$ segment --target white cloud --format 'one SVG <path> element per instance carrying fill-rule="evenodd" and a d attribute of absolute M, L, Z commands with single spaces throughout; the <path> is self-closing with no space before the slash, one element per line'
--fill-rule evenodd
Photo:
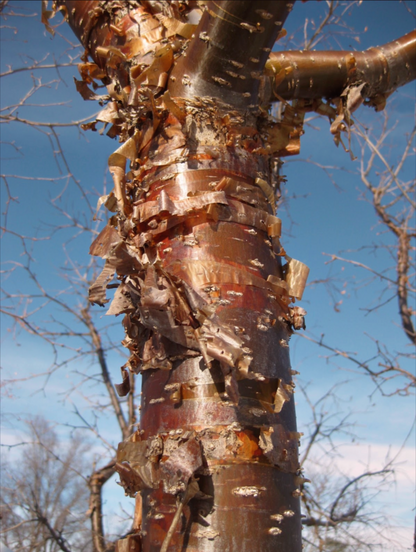
<path fill-rule="evenodd" d="M 415 475 L 416 452 L 414 448 L 406 446 L 402 448 L 397 446 L 384 445 L 380 444 L 356 444 L 347 444 L 339 446 L 339 451 L 342 457 L 337 460 L 337 464 L 342 472 L 354 477 L 360 475 L 365 469 L 374 471 L 383 469 L 388 462 L 394 461 L 395 466 L 396 482 L 403 484 L 410 484 L 414 483 Z"/>

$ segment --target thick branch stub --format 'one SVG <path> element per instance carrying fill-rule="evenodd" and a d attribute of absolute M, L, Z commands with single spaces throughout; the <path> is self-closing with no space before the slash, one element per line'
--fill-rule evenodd
<path fill-rule="evenodd" d="M 413 31 L 394 41 L 377 48 L 371 48 L 363 52 L 333 51 L 293 51 L 271 54 L 266 66 L 267 75 L 266 80 L 265 101 L 276 101 L 279 97 L 287 100 L 299 98 L 312 99 L 325 97 L 330 98 L 338 97 L 348 85 L 355 83 L 366 83 L 366 87 L 363 91 L 363 95 L 370 98 L 383 94 L 388 94 L 416 78 L 416 31 Z"/>

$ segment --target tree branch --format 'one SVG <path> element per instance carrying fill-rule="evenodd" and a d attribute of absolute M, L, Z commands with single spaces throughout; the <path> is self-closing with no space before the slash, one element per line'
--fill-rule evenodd
<path fill-rule="evenodd" d="M 89 513 L 91 518 L 92 530 L 92 535 L 95 552 L 109 552 L 109 549 L 106 543 L 104 535 L 103 514 L 102 489 L 105 483 L 112 477 L 115 472 L 116 459 L 114 457 L 106 466 L 92 473 L 89 481 L 90 497 L 90 502 Z"/>
<path fill-rule="evenodd" d="M 98 360 L 100 365 L 103 381 L 105 385 L 120 428 L 124 439 L 128 438 L 129 432 L 129 427 L 126 421 L 121 407 L 119 398 L 113 386 L 110 376 L 101 341 L 101 338 L 91 318 L 89 311 L 89 305 L 80 311 L 84 322 L 89 330 Z"/>
<path fill-rule="evenodd" d="M 377 48 L 371 48 L 362 52 L 334 51 L 288 51 L 281 53 L 272 53 L 266 65 L 266 88 L 265 97 L 266 101 L 276 101 L 279 97 L 286 100 L 302 98 L 306 99 L 339 97 L 347 86 L 358 83 L 367 84 L 362 91 L 363 98 L 367 98 L 371 101 L 380 95 L 388 95 L 397 88 L 415 79 L 416 75 L 416 31 L 413 31 L 394 41 Z"/>
<path fill-rule="evenodd" d="M 43 514 L 41 509 L 34 496 L 35 502 L 35 511 L 38 516 L 38 521 L 47 529 L 50 534 L 52 538 L 63 552 L 71 552 L 71 549 L 66 546 L 65 539 L 58 532 L 54 530 L 46 516 Z"/>

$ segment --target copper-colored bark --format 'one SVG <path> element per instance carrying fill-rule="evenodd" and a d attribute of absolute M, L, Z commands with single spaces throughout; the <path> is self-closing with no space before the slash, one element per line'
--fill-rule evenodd
<path fill-rule="evenodd" d="M 181 56 L 172 72 L 172 77 L 169 84 L 169 90 L 172 96 L 184 97 L 207 96 L 220 99 L 236 107 L 257 106 L 258 101 L 257 96 L 264 66 L 283 24 L 292 8 L 294 2 L 274 2 L 257 0 L 254 7 L 251 0 L 237 1 L 228 0 L 220 2 L 209 2 L 196 31 L 197 40 L 193 40 L 186 52 L 186 57 Z"/>
<path fill-rule="evenodd" d="M 267 66 L 268 76 L 266 80 L 269 88 L 264 97 L 272 101 L 280 97 L 287 100 L 299 98 L 334 98 L 340 95 L 348 85 L 365 83 L 366 85 L 362 93 L 364 97 L 371 98 L 379 94 L 387 94 L 416 78 L 416 31 L 412 31 L 406 35 L 382 46 L 361 52 L 357 51 L 289 51 L 278 53 L 271 53 Z"/>
<path fill-rule="evenodd" d="M 280 156 L 298 153 L 306 104 L 286 105 L 281 123 L 272 122 L 259 106 L 263 69 L 271 48 L 293 3 L 270 1 L 176 2 L 58 1 L 67 8 L 69 22 L 95 62 L 81 64 L 77 87 L 86 99 L 97 97 L 88 85 L 100 78 L 107 86 L 109 101 L 90 128 L 101 122 L 111 125 L 108 134 L 123 143 L 108 159 L 115 190 L 101 201 L 115 214 L 91 247 L 91 253 L 107 259 L 102 273 L 90 290 L 91 301 L 104 306 L 106 286 L 117 273 L 118 287 L 108 313 L 124 315 L 125 341 L 131 357 L 123 370 L 122 394 L 128 391 L 127 369 L 143 375 L 140 429 L 119 446 L 116 468 L 126 492 L 134 497 L 140 491 L 143 499 L 142 527 L 135 536 L 119 542 L 118 551 L 141 548 L 143 552 L 178 551 L 301 552 L 299 497 L 303 480 L 299 471 L 298 446 L 288 343 L 292 330 L 302 328 L 304 311 L 292 303 L 301 297 L 307 274 L 305 266 L 287 256 L 279 242 L 281 221 L 273 214 Z M 306 62 L 299 77 L 301 90 L 306 78 L 315 78 Z M 338 83 L 350 83 L 354 64 L 345 62 L 346 74 Z M 326 74 L 317 64 L 317 86 Z M 270 61 L 268 72 L 279 62 Z"/>

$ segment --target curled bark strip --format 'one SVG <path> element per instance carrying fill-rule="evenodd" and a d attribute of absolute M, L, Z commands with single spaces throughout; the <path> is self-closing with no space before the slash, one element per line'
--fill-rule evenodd
<path fill-rule="evenodd" d="M 286 256 L 287 263 L 286 268 L 284 266 L 285 280 L 288 286 L 288 295 L 292 296 L 298 299 L 302 299 L 302 297 L 306 284 L 307 279 L 310 271 L 308 267 L 303 263 L 299 261 Z"/>
<path fill-rule="evenodd" d="M 115 384 L 115 387 L 119 396 L 123 397 L 129 394 L 130 390 L 130 376 L 129 371 L 123 367 L 121 368 L 122 376 L 123 380 L 121 384 Z"/>
<path fill-rule="evenodd" d="M 148 219 L 157 215 L 170 215 L 183 216 L 195 210 L 201 209 L 209 205 L 216 204 L 222 204 L 227 205 L 228 203 L 224 192 L 207 192 L 197 197 L 181 200 L 173 201 L 163 189 L 156 201 L 149 201 L 139 206 L 134 210 L 133 217 L 133 221 L 138 223 L 147 221 Z"/>
<path fill-rule="evenodd" d="M 300 468 L 297 453 L 297 442 L 301 435 L 295 431 L 293 435 L 287 433 L 283 425 L 277 424 L 261 430 L 259 444 L 265 455 L 272 463 L 284 471 L 286 470 L 294 474 Z"/>
<path fill-rule="evenodd" d="M 109 283 L 113 278 L 116 272 L 115 268 L 110 263 L 106 263 L 106 264 L 100 275 L 95 282 L 89 289 L 89 299 L 92 304 L 98 304 L 102 306 L 109 301 L 106 297 L 106 288 Z"/>

